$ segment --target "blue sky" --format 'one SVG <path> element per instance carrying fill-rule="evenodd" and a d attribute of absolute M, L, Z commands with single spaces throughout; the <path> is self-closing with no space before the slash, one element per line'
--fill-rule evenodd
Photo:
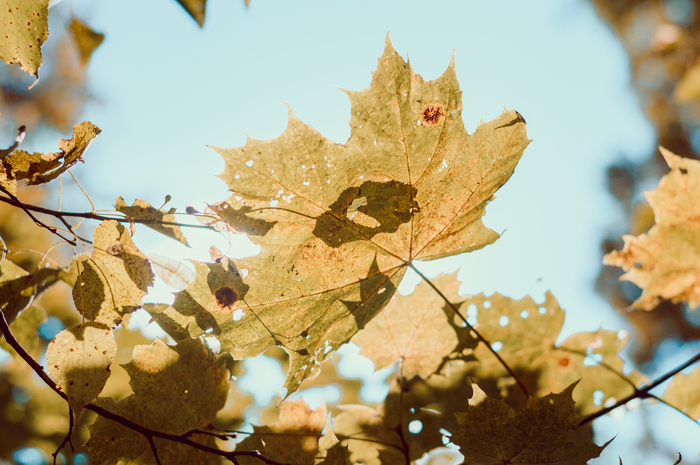
<path fill-rule="evenodd" d="M 210 0 L 204 29 L 200 29 L 173 0 L 133 1 L 64 0 L 51 10 L 75 14 L 107 37 L 92 59 L 87 76 L 96 99 L 80 117 L 104 129 L 86 156 L 87 163 L 73 170 L 98 205 L 108 209 L 120 194 L 130 203 L 136 196 L 159 206 L 166 194 L 173 195 L 173 205 L 183 212 L 186 205 L 202 206 L 227 198 L 226 185 L 214 176 L 223 170 L 223 160 L 205 144 L 226 147 L 242 146 L 247 135 L 258 140 L 276 138 L 286 127 L 288 104 L 299 118 L 339 144 L 349 138 L 349 100 L 338 88 L 358 91 L 368 86 L 388 32 L 397 51 L 427 80 L 443 73 L 454 50 L 458 78 L 462 89 L 466 130 L 472 132 L 481 120 L 494 119 L 505 107 L 519 111 L 528 122 L 528 135 L 533 140 L 513 176 L 488 207 L 484 224 L 505 235 L 495 244 L 477 252 L 423 265 L 428 274 L 459 269 L 463 293 L 496 292 L 518 299 L 529 293 L 539 302 L 550 289 L 568 312 L 563 337 L 580 330 L 627 329 L 627 325 L 593 289 L 601 260 L 600 241 L 607 229 L 625 229 L 621 210 L 605 190 L 605 165 L 620 159 L 640 160 L 652 152 L 656 137 L 629 85 L 628 59 L 620 44 L 584 0 L 516 1 L 312 1 L 252 0 L 248 9 L 242 0 Z M 668 459 L 632 449 L 632 441 L 639 439 L 638 424 L 644 416 L 663 409 L 659 405 L 628 414 L 623 421 L 608 418 L 596 423 L 600 441 L 619 435 L 597 463 L 615 463 L 618 454 L 629 464 L 665 463 Z M 689 460 L 697 454 L 698 430 L 672 411 L 659 416 L 670 421 L 658 430 L 671 450 L 680 450 Z M 149 253 L 208 260 L 208 246 L 218 239 L 209 236 L 191 235 L 195 249 L 187 250 L 141 230 L 136 242 Z M 235 241 L 232 256 L 246 253 L 245 241 Z M 86 202 L 77 202 L 74 209 L 90 209 Z M 163 287 L 153 298 L 168 295 Z"/>

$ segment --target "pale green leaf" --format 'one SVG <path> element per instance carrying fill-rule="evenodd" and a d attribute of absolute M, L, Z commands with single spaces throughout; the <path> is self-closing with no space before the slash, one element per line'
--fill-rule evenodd
<path fill-rule="evenodd" d="M 42 63 L 41 48 L 48 37 L 48 6 L 49 0 L 4 0 L 0 5 L 0 49 L 0 58 L 8 64 L 19 63 L 22 70 L 26 71 L 38 78 L 38 70 Z"/>
<path fill-rule="evenodd" d="M 62 331 L 57 334 L 47 348 L 46 359 L 48 373 L 56 383 L 59 389 L 67 395 L 69 404 L 77 417 L 87 403 L 91 402 L 100 394 L 110 375 L 110 367 L 116 354 L 117 346 L 112 332 L 107 326 L 90 322 L 81 324 Z"/>
<path fill-rule="evenodd" d="M 146 256 L 134 245 L 126 228 L 115 221 L 109 220 L 100 224 L 95 230 L 92 256 L 77 264 L 80 273 L 73 289 L 73 297 L 77 310 L 88 320 L 103 324 L 113 328 L 120 323 L 123 316 L 141 307 L 141 299 L 147 293 L 147 288 L 153 284 L 153 274 Z"/>
<path fill-rule="evenodd" d="M 172 224 L 160 224 L 163 223 L 177 223 L 176 219 L 174 215 L 164 211 L 157 210 L 147 202 L 137 198 L 132 206 L 127 206 L 121 195 L 116 201 L 116 210 L 124 214 L 129 218 L 140 220 L 147 220 L 146 226 L 164 235 L 174 239 L 188 246 L 187 241 L 181 231 L 180 226 Z"/>
<path fill-rule="evenodd" d="M 460 447 L 466 465 L 488 465 L 504 463 L 567 465 L 586 465 L 590 459 L 598 457 L 607 444 L 598 446 L 589 440 L 582 444 L 575 444 L 571 438 L 580 421 L 580 417 L 576 414 L 572 397 L 575 384 L 558 394 L 552 394 L 539 398 L 530 398 L 526 407 L 520 410 L 514 410 L 502 401 L 489 398 L 477 385 L 473 385 L 474 393 L 471 399 L 466 413 L 455 413 L 461 429 L 452 435 L 451 441 Z"/>
<path fill-rule="evenodd" d="M 446 314 L 452 316 L 454 312 L 446 306 L 445 302 L 426 281 L 422 281 L 409 296 L 394 295 L 386 308 L 365 327 L 353 337 L 352 342 L 361 348 L 360 354 L 370 358 L 374 363 L 375 371 L 392 365 L 401 358 L 401 374 L 408 379 L 418 376 L 425 378 L 437 371 L 443 363 L 443 359 L 455 349 L 459 341 L 455 331 L 448 321 Z M 459 300 L 458 292 L 460 284 L 456 279 L 456 274 L 438 276 L 430 280 L 452 303 Z"/>
<path fill-rule="evenodd" d="M 672 171 L 661 178 L 657 188 L 644 193 L 655 215 L 656 223 L 649 231 L 636 237 L 628 235 L 623 236 L 625 243 L 623 250 L 611 252 L 604 257 L 603 264 L 622 267 L 627 272 L 619 279 L 630 281 L 643 289 L 642 295 L 631 306 L 636 309 L 653 310 L 664 298 L 673 302 L 687 301 L 692 309 L 700 305 L 700 161 L 680 157 L 659 146 L 662 154 Z"/>

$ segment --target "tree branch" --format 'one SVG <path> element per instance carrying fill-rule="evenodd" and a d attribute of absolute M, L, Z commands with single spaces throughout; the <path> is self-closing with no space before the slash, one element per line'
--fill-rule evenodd
<path fill-rule="evenodd" d="M 635 388 L 635 392 L 614 404 L 588 416 L 579 423 L 579 427 L 588 423 L 626 404 L 632 400 L 638 398 L 642 399 L 646 398 L 657 397 L 648 393 L 650 391 L 676 374 L 700 360 L 700 352 L 698 354 L 673 370 L 670 371 L 663 375 L 641 389 Z M 677 410 L 674 406 L 670 406 Z"/>

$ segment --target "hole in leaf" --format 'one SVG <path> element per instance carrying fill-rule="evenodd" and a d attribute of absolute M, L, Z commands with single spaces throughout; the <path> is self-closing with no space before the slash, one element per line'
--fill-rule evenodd
<path fill-rule="evenodd" d="M 539 307 L 538 309 L 538 313 L 543 314 L 543 315 L 547 313 L 547 311 L 545 307 Z"/>
<path fill-rule="evenodd" d="M 495 341 L 491 346 L 494 351 L 497 352 L 501 350 L 503 346 L 502 342 L 498 341 Z"/>
<path fill-rule="evenodd" d="M 491 308 L 491 302 L 489 300 L 487 300 L 482 303 L 483 308 L 487 309 Z"/>
<path fill-rule="evenodd" d="M 604 397 L 604 393 L 599 390 L 597 390 L 593 392 L 593 401 L 594 405 L 599 406 L 601 405 Z"/>
<path fill-rule="evenodd" d="M 503 327 L 507 326 L 509 323 L 509 319 L 508 317 L 504 315 L 505 316 L 501 316 L 499 320 L 499 325 Z"/>
<path fill-rule="evenodd" d="M 529 312 L 526 310 L 524 310 L 520 313 L 520 317 L 523 319 L 527 319 L 529 316 Z"/>
<path fill-rule="evenodd" d="M 408 427 L 408 431 L 413 434 L 417 434 L 421 432 L 423 427 L 423 425 L 421 421 L 417 420 L 414 420 L 409 423 Z"/>

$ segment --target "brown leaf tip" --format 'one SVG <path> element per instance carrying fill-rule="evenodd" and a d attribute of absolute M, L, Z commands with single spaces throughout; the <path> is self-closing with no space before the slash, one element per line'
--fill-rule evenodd
<path fill-rule="evenodd" d="M 440 104 L 431 103 L 426 105 L 420 113 L 420 120 L 422 124 L 431 125 L 436 125 L 442 121 L 446 114 L 444 105 Z"/>
<path fill-rule="evenodd" d="M 217 306 L 222 310 L 232 310 L 233 305 L 237 302 L 238 296 L 236 292 L 231 288 L 227 286 L 219 288 L 215 291 L 214 295 L 216 302 Z"/>

